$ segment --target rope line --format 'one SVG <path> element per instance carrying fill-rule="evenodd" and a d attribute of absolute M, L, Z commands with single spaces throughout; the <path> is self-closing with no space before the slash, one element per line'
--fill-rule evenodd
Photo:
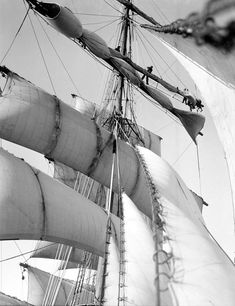
<path fill-rule="evenodd" d="M 0 65 L 1 65 L 7 56 L 11 49 L 21 29 L 28 15 L 30 8 L 28 8 L 26 13 L 21 23 L 19 28 L 16 33 L 12 41 L 5 54 L 3 58 L 0 63 Z"/>
<path fill-rule="evenodd" d="M 198 174 L 199 180 L 199 184 L 200 196 L 202 196 L 202 192 L 201 177 L 201 173 L 200 164 L 199 153 L 199 149 L 198 144 L 196 144 L 197 160 Z"/>
<path fill-rule="evenodd" d="M 7 259 L 0 260 L 0 263 L 5 262 L 9 260 L 11 260 L 19 257 L 25 255 L 32 253 L 36 250 L 34 248 L 33 250 L 26 252 L 22 253 L 18 255 L 6 258 Z M 44 249 L 48 247 L 49 246 L 55 245 L 57 243 L 52 243 L 52 244 L 42 247 L 36 249 L 39 250 Z"/>
<path fill-rule="evenodd" d="M 41 47 L 36 33 L 35 28 L 33 24 L 32 20 L 29 14 L 28 13 L 29 20 L 32 27 L 33 32 L 39 49 L 44 65 L 47 72 L 48 77 L 53 91 L 56 96 L 56 91 L 54 86 L 53 83 L 48 67 L 46 61 Z"/>
<path fill-rule="evenodd" d="M 68 76 L 68 77 L 70 80 L 76 91 L 79 95 L 79 97 L 81 97 L 83 99 L 80 92 L 79 91 L 76 85 L 69 72 L 61 58 L 58 52 L 52 42 L 49 36 L 45 30 L 45 29 L 41 22 L 39 18 L 38 19 L 39 15 L 37 13 L 36 16 L 38 20 L 38 21 L 42 28 L 46 36 L 54 51 L 63 67 Z"/>

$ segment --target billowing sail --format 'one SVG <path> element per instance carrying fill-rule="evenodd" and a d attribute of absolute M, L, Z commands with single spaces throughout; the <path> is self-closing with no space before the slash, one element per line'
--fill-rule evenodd
<path fill-rule="evenodd" d="M 49 94 L 12 72 L 8 72 L 7 83 L 0 99 L 0 137 L 10 141 L 47 155 L 51 159 L 58 161 L 93 178 L 105 186 L 109 187 L 112 161 L 112 135 L 107 131 L 96 124 L 86 116 L 84 116 L 55 97 Z M 151 205 L 147 188 L 146 187 L 144 174 L 134 150 L 124 142 L 118 140 L 120 165 L 120 173 L 125 191 L 144 214 L 151 217 Z M 114 177 L 113 190 L 118 193 L 118 182 L 116 174 Z M 160 148 L 157 150 L 157 142 L 154 150 L 160 152 Z"/>
<path fill-rule="evenodd" d="M 47 155 L 51 158 L 63 163 L 90 176 L 102 184 L 108 187 L 110 183 L 110 177 L 112 161 L 112 134 L 96 124 L 86 116 L 82 115 L 75 110 L 51 95 L 15 74 L 10 72 L 8 75 L 7 84 L 0 100 L 0 137 Z M 151 206 L 147 189 L 145 185 L 145 180 L 142 169 L 139 165 L 138 159 L 133 149 L 123 141 L 119 141 L 120 174 L 122 178 L 122 182 L 126 193 L 128 193 L 142 212 L 151 217 Z M 113 187 L 114 191 L 118 193 L 118 180 L 115 174 Z"/>
<path fill-rule="evenodd" d="M 2 292 L 0 292 L 0 306 L 12 306 L 16 305 L 21 306 L 34 306 L 32 305 L 27 302 L 19 300 L 18 298 L 7 295 Z"/>
<path fill-rule="evenodd" d="M 34 267 L 27 265 L 28 277 L 28 302 L 33 305 L 38 306 L 43 305 L 44 299 L 45 298 L 48 285 L 50 278 L 50 274 Z M 75 284 L 73 281 L 65 280 L 63 279 L 59 288 L 58 293 L 55 300 L 55 305 L 64 305 L 68 304 L 72 300 L 74 292 Z M 56 291 L 56 284 L 58 284 L 60 280 L 58 276 L 53 276 L 55 282 L 54 287 L 50 289 Z M 52 304 L 52 299 L 46 302 Z"/>
<path fill-rule="evenodd" d="M 167 282 L 168 278 L 164 277 L 159 291 L 157 292 L 155 285 L 156 278 L 154 256 L 155 251 L 153 238 L 153 234 L 150 228 L 146 223 L 141 214 L 132 201 L 124 194 L 122 194 L 123 208 L 123 226 L 121 229 L 122 235 L 121 239 L 122 243 L 118 249 L 115 244 L 115 239 L 111 238 L 111 239 L 108 251 L 106 272 L 104 288 L 104 305 L 117 305 L 118 301 L 123 301 L 127 304 L 139 306 L 151 305 L 153 306 L 156 304 L 158 294 L 161 298 L 162 305 L 172 306 L 171 297 L 167 287 Z M 167 262 L 163 260 L 159 264 L 159 271 L 165 275 L 167 272 Z M 161 274 L 158 278 L 162 279 Z"/>
<path fill-rule="evenodd" d="M 235 89 L 229 85 L 212 76 L 201 67 L 197 65 L 188 58 L 187 58 L 170 47 L 169 49 L 185 68 L 189 73 L 192 78 L 200 91 L 203 98 L 209 110 L 213 120 L 221 143 L 222 143 L 228 165 L 228 168 L 231 184 L 233 199 L 233 203 L 235 203 L 235 103 L 234 105 L 235 97 Z"/>
<path fill-rule="evenodd" d="M 31 256 L 31 258 L 42 258 L 55 259 L 58 247 L 58 244 L 51 244 L 50 242 L 44 241 L 39 241 L 35 250 Z M 72 248 L 72 250 L 68 259 L 70 263 L 73 263 L 72 268 L 76 268 L 77 266 L 83 262 L 84 252 L 83 250 L 75 248 Z M 98 256 L 94 255 L 91 259 L 89 264 L 89 268 L 92 269 L 97 270 L 98 260 Z M 64 254 L 66 251 L 66 247 L 65 245 L 60 254 L 60 256 L 56 258 L 60 260 L 64 258 Z"/>
<path fill-rule="evenodd" d="M 198 207 L 191 193 L 187 188 L 182 180 L 170 166 L 155 154 L 144 148 L 139 147 L 138 149 L 143 159 L 148 172 L 151 183 L 156 187 L 157 193 L 154 197 L 157 197 L 158 212 L 158 216 L 163 228 L 165 235 L 165 241 L 168 248 L 169 259 L 169 264 L 171 264 L 171 275 L 168 286 L 172 291 L 173 301 L 180 306 L 217 305 L 215 306 L 225 305 L 230 306 L 234 305 L 235 295 L 234 287 L 235 285 L 235 268 L 230 260 L 218 245 L 211 237 L 205 225 Z"/>
<path fill-rule="evenodd" d="M 124 290 L 127 302 L 132 305 L 141 306 L 147 305 L 152 306 L 156 305 L 156 290 L 154 282 L 155 282 L 155 264 L 153 260 L 154 248 L 153 233 L 145 222 L 142 216 L 132 201 L 124 194 L 122 194 L 124 223 L 123 229 L 125 242 L 124 244 L 125 256 L 124 260 L 126 261 L 123 265 L 125 270 L 128 272 L 125 276 L 124 280 L 125 290 Z"/>
<path fill-rule="evenodd" d="M 0 206 L 1 211 L 0 216 L 0 239 L 20 239 L 47 240 L 55 242 L 63 243 L 89 251 L 102 256 L 104 251 L 105 239 L 107 216 L 104 210 L 61 183 L 57 182 L 48 176 L 37 170 L 32 168 L 20 159 L 13 156 L 1 149 L 0 154 L 0 161 L 1 165 L 0 174 L 1 179 Z M 117 217 L 113 216 L 113 221 L 117 227 L 117 235 L 119 232 L 119 222 Z"/>
<path fill-rule="evenodd" d="M 97 182 L 91 179 L 83 174 L 76 171 L 69 167 L 57 162 L 54 162 L 54 178 L 62 182 L 75 190 L 81 194 L 88 198 L 93 202 L 97 204 L 102 207 L 105 207 L 106 195 L 106 190 L 104 186 L 102 186 Z M 117 197 L 115 193 L 115 201 Z M 115 212 L 116 210 L 116 202 L 115 204 Z"/>
<path fill-rule="evenodd" d="M 54 305 L 68 305 L 72 302 L 74 295 L 75 286 L 75 282 L 67 279 L 62 279 L 61 283 L 58 290 L 58 294 L 56 296 L 55 292 L 59 283 L 60 283 L 60 278 L 57 276 L 53 276 L 46 272 L 31 266 L 27 265 L 28 277 L 28 302 L 35 306 L 39 306 L 43 305 L 43 301 L 47 305 L 52 305 L 53 299 L 55 297 Z M 87 286 L 87 288 L 82 290 L 80 298 L 80 303 L 92 303 L 94 298 L 94 293 L 91 286 Z M 53 277 L 53 284 L 50 288 L 49 281 L 51 277 Z M 46 297 L 46 292 L 49 294 Z"/>
<path fill-rule="evenodd" d="M 119 260 L 120 262 L 119 250 L 116 243 L 115 236 L 111 235 L 109 243 L 107 260 L 106 273 L 105 277 L 105 281 L 103 285 L 104 294 L 103 299 L 103 304 L 104 306 L 115 305 L 118 303 L 119 294 L 119 265 L 120 267 Z"/>

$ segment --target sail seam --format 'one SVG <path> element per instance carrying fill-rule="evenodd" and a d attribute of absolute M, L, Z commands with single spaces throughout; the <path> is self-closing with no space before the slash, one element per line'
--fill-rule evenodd
<path fill-rule="evenodd" d="M 41 235 L 40 240 L 43 240 L 46 235 L 46 205 L 43 190 L 39 177 L 40 171 L 32 167 L 28 164 L 26 163 L 29 167 L 33 173 L 38 183 L 38 184 L 40 191 L 41 196 L 42 210 L 42 224 Z"/>
<path fill-rule="evenodd" d="M 100 128 L 97 124 L 98 123 L 94 122 L 96 133 L 97 138 L 96 147 L 96 154 L 93 158 L 88 168 L 87 172 L 87 176 L 89 176 L 94 172 L 98 165 L 99 160 L 102 155 L 105 148 L 111 143 L 113 136 L 112 132 L 104 145 L 103 146 L 103 141 Z"/>
<path fill-rule="evenodd" d="M 45 151 L 46 151 L 45 157 L 49 160 L 53 161 L 53 153 L 58 143 L 58 140 L 61 133 L 61 111 L 60 100 L 55 96 L 54 95 L 55 107 L 55 122 L 54 127 L 52 131 L 51 139 L 50 143 Z"/>

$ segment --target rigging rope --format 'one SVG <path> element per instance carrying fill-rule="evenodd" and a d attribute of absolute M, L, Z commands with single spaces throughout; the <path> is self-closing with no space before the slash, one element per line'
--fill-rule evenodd
<path fill-rule="evenodd" d="M 200 196 L 202 196 L 202 191 L 201 176 L 200 162 L 199 155 L 199 148 L 198 144 L 196 144 L 197 160 L 198 173 L 199 183 Z"/>
<path fill-rule="evenodd" d="M 33 250 L 25 252 L 21 254 L 6 258 L 7 259 L 0 260 L 0 263 L 8 261 L 19 257 L 25 255 L 32 253 L 36 250 L 34 249 Z M 47 246 L 41 247 L 37 249 L 37 250 L 44 249 L 48 247 L 48 244 Z M 53 243 L 50 245 L 54 245 L 57 243 Z"/>
<path fill-rule="evenodd" d="M 140 30 L 139 28 L 138 31 L 150 46 L 154 51 L 155 52 L 157 53 L 160 58 L 169 69 L 172 73 L 184 87 L 187 87 L 182 81 L 179 77 L 174 71 L 173 68 L 172 70 L 170 64 L 169 66 L 167 62 L 161 55 L 158 51 L 153 45 L 147 38 Z"/>
<path fill-rule="evenodd" d="M 182 158 L 182 157 L 194 142 L 192 140 L 185 148 L 175 161 L 171 164 L 174 165 Z"/>
<path fill-rule="evenodd" d="M 29 260 L 27 259 L 26 258 L 22 252 L 20 248 L 15 240 L 13 240 L 14 243 L 21 254 L 25 261 L 26 262 Z"/>
<path fill-rule="evenodd" d="M 21 29 L 28 15 L 30 8 L 28 8 L 26 13 L 19 27 L 19 28 L 16 33 L 11 43 L 1 61 L 0 64 L 1 65 L 7 56 L 11 49 Z"/>
<path fill-rule="evenodd" d="M 48 77 L 54 93 L 56 96 L 56 91 L 54 86 L 53 83 L 48 67 L 46 61 L 41 47 L 35 30 L 33 23 L 29 14 L 28 15 L 28 16 L 30 23 L 32 27 L 33 32 L 38 46 L 40 52 L 44 65 L 47 72 Z M 26 7 L 26 4 L 25 5 Z"/>
<path fill-rule="evenodd" d="M 70 80 L 76 91 L 80 97 L 82 97 L 81 94 L 78 89 L 76 85 L 69 72 L 61 58 L 58 52 L 54 46 L 49 36 L 45 30 L 45 29 L 40 21 L 40 19 L 38 17 L 42 18 L 41 17 L 41 16 L 37 14 L 35 14 L 42 29 L 43 29 L 44 33 L 46 36 L 54 51 L 63 67 L 68 76 L 68 77 Z M 43 17 L 42 19 L 44 20 Z"/>
<path fill-rule="evenodd" d="M 155 68 L 157 72 L 161 79 L 162 77 L 162 76 L 156 65 L 154 64 L 155 62 L 147 48 L 145 42 L 144 44 L 143 40 L 140 35 L 139 32 L 142 34 L 136 27 L 136 33 L 140 40 L 142 44 L 142 45 L 144 48 L 146 52 L 151 60 L 151 64 L 152 62 L 154 66 L 154 70 Z M 147 38 L 145 37 L 144 37 L 145 39 Z"/>
<path fill-rule="evenodd" d="M 234 194 L 233 190 L 232 185 L 231 177 L 229 173 L 229 166 L 226 154 L 226 152 L 224 152 L 224 156 L 226 163 L 228 175 L 228 177 L 230 185 L 231 196 L 232 206 L 233 223 L 233 230 L 235 236 L 235 207 L 234 198 Z"/>

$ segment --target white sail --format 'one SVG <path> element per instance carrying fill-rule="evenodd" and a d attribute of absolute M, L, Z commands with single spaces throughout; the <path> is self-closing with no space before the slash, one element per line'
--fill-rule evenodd
<path fill-rule="evenodd" d="M 169 241 L 170 251 L 172 255 L 172 276 L 169 281 L 169 288 L 172 288 L 174 297 L 178 305 L 183 306 L 214 305 L 219 306 L 223 305 L 230 306 L 234 305 L 235 295 L 234 287 L 235 285 L 235 269 L 232 263 L 215 241 L 211 237 L 205 225 L 198 207 L 191 193 L 187 188 L 181 179 L 169 165 L 156 155 L 147 149 L 139 147 L 138 149 L 143 159 L 153 183 L 156 187 L 158 192 L 158 204 L 162 211 L 159 216 L 162 220 L 164 229 Z"/>
<path fill-rule="evenodd" d="M 10 73 L 8 78 L 7 85 L 0 100 L 0 137 L 45 154 L 49 153 L 50 157 L 90 176 L 105 186 L 109 186 L 112 161 L 112 135 L 101 127 L 99 127 L 92 121 L 56 98 L 23 79 L 17 75 Z M 151 216 L 151 205 L 149 199 L 148 191 L 145 185 L 145 179 L 134 150 L 123 141 L 119 141 L 120 173 L 126 193 L 129 194 L 138 206 L 146 215 Z M 113 187 L 115 192 L 118 192 L 118 185 L 117 176 L 115 176 Z"/>
<path fill-rule="evenodd" d="M 235 203 L 235 103 L 234 105 L 235 97 L 235 89 L 228 84 L 220 81 L 219 79 L 212 76 L 202 67 L 199 66 L 189 58 L 178 52 L 174 49 L 167 45 L 169 49 L 180 62 L 183 66 L 189 73 L 201 93 L 202 97 L 208 108 L 215 125 L 221 143 L 222 143 L 225 154 L 225 158 L 227 159 L 229 176 L 230 176 L 231 186 L 233 199 L 233 203 Z"/>
<path fill-rule="evenodd" d="M 57 182 L 48 176 L 37 170 L 32 168 L 20 159 L 13 156 L 1 149 L 0 154 L 0 161 L 1 165 L 0 174 L 1 185 L 0 188 L 0 207 L 1 211 L 0 216 L 0 239 L 31 239 L 38 240 L 40 239 L 63 243 L 83 249 L 97 254 L 102 256 L 104 250 L 107 215 L 104 210 L 61 183 Z M 113 216 L 113 221 L 117 227 L 117 233 L 119 233 L 119 222 L 117 217 Z"/>
<path fill-rule="evenodd" d="M 58 247 L 58 244 L 52 244 L 51 242 L 43 241 L 39 241 L 35 250 L 31 256 L 31 258 L 42 258 L 55 259 Z M 83 263 L 84 254 L 84 250 L 78 249 L 73 247 L 69 257 L 69 265 L 68 263 L 69 268 L 77 268 L 79 264 Z M 88 267 L 95 270 L 97 269 L 98 261 L 98 256 L 94 255 L 91 259 Z M 66 251 L 66 247 L 65 245 L 61 252 L 59 257 L 56 259 L 62 260 Z"/>
<path fill-rule="evenodd" d="M 0 305 L 3 306 L 12 306 L 16 305 L 21 306 L 31 306 L 28 302 L 22 301 L 15 297 L 10 296 L 5 294 L 2 292 L 0 292 Z"/>
<path fill-rule="evenodd" d="M 103 305 L 105 306 L 114 305 L 118 305 L 118 301 L 119 281 L 119 259 L 120 261 L 119 250 L 116 241 L 115 236 L 111 235 L 110 240 L 110 242 L 108 250 L 107 263 L 105 280 L 104 287 L 104 299 L 103 297 L 104 302 Z"/>
<path fill-rule="evenodd" d="M 38 306 L 43 305 L 43 303 L 50 277 L 50 274 L 46 272 L 36 268 L 28 265 L 27 267 L 28 275 L 28 302 L 33 305 Z M 55 305 L 65 305 L 71 302 L 74 293 L 75 283 L 72 281 L 62 279 L 60 287 L 58 291 L 58 294 L 55 301 Z M 51 288 L 51 291 L 56 289 L 56 284 L 60 283 L 60 278 L 57 276 L 53 276 L 54 288 Z"/>
<path fill-rule="evenodd" d="M 28 277 L 28 302 L 35 306 L 39 306 L 43 305 L 43 301 L 45 301 L 45 296 L 47 289 L 49 293 L 49 298 L 46 305 L 49 305 L 53 302 L 50 299 L 50 292 L 56 291 L 57 286 L 60 282 L 60 277 L 52 275 L 46 272 L 34 267 L 27 265 Z M 54 305 L 68 305 L 72 302 L 74 295 L 75 286 L 75 282 L 67 279 L 62 279 L 61 283 L 59 287 L 58 293 L 55 300 Z M 84 286 L 88 288 L 83 288 L 80 297 L 80 303 L 93 303 L 94 293 L 91 286 Z M 50 289 L 49 281 L 52 276 L 53 278 L 53 284 Z"/>
<path fill-rule="evenodd" d="M 162 284 L 162 292 L 156 292 L 155 281 L 155 262 L 153 261 L 154 249 L 153 233 L 141 214 L 132 201 L 124 194 L 122 194 L 123 208 L 123 220 L 122 235 L 121 239 L 123 243 L 118 249 L 115 242 L 115 239 L 111 238 L 108 253 L 108 261 L 104 289 L 104 297 L 105 305 L 117 305 L 118 301 L 121 303 L 139 306 L 152 305 L 156 305 L 156 297 L 159 294 L 163 300 L 163 304 L 168 306 L 172 305 L 168 290 L 166 290 L 168 284 Z M 164 266 L 159 269 L 164 270 Z"/>
<path fill-rule="evenodd" d="M 125 295 L 127 303 L 138 306 L 143 306 L 147 305 L 152 306 L 156 305 L 156 290 L 154 282 L 155 280 L 155 264 L 153 260 L 154 248 L 153 233 L 132 201 L 124 194 L 122 194 L 124 223 L 123 229 L 125 242 L 125 257 L 126 263 L 124 264 L 126 272 L 125 279 Z"/>
<path fill-rule="evenodd" d="M 157 154 L 160 155 L 160 151 L 161 147 L 160 143 L 161 141 L 161 137 L 148 130 L 141 126 L 137 125 L 136 127 L 139 133 L 138 138 L 137 136 L 131 129 L 129 137 L 130 142 L 134 145 L 140 142 L 139 136 L 140 137 L 144 147 L 145 147 Z M 99 121 L 99 115 L 101 114 L 103 119 L 102 121 L 106 120 L 112 115 L 110 111 L 103 109 L 98 105 L 94 103 L 87 101 L 85 101 L 77 97 L 76 99 L 76 103 L 75 108 L 81 113 L 90 117 L 91 118 L 97 118 L 97 116 Z"/>

